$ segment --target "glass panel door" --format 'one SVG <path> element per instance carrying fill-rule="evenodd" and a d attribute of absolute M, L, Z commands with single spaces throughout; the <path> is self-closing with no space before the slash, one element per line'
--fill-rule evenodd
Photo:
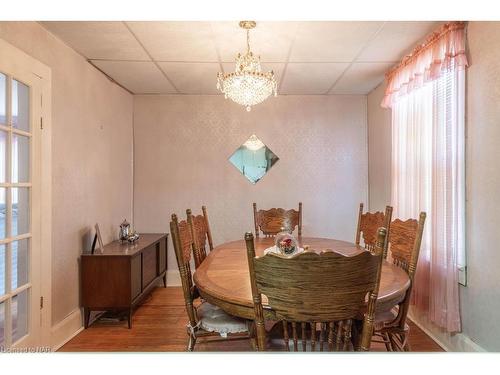
<path fill-rule="evenodd" d="M 33 313 L 38 307 L 34 300 L 38 293 L 34 292 L 34 286 L 40 282 L 34 278 L 32 239 L 32 130 L 33 126 L 32 101 L 32 89 L 29 83 L 5 72 L 0 72 L 0 307 L 0 348 L 8 349 L 23 341 L 40 325 Z"/>

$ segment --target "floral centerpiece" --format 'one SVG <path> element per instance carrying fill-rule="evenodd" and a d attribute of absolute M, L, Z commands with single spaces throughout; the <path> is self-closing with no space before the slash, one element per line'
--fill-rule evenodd
<path fill-rule="evenodd" d="M 276 248 L 284 255 L 290 255 L 296 253 L 299 248 L 297 240 L 290 234 L 288 233 L 283 233 L 283 232 L 276 235 L 275 244 Z"/>

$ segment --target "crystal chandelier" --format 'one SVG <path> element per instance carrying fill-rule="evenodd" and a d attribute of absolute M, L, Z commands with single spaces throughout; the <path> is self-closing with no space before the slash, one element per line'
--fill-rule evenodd
<path fill-rule="evenodd" d="M 272 94 L 277 95 L 277 85 L 273 71 L 267 72 L 261 72 L 260 57 L 256 57 L 250 50 L 250 40 L 249 31 L 256 26 L 256 21 L 240 21 L 239 26 L 247 31 L 247 51 L 244 55 L 238 54 L 236 58 L 235 71 L 227 74 L 219 72 L 217 76 L 217 87 L 221 92 L 225 94 L 225 98 L 229 98 L 235 102 L 246 107 L 247 111 L 251 111 L 251 106 L 260 103 L 265 100 Z"/>

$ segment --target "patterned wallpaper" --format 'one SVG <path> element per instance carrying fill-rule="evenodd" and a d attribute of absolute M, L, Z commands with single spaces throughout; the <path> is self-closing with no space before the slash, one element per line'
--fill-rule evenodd
<path fill-rule="evenodd" d="M 500 351 L 500 325 L 490 323 L 497 321 L 500 304 L 497 287 L 500 283 L 500 275 L 497 268 L 500 263 L 500 253 L 496 245 L 499 241 L 500 211 L 496 205 L 500 188 L 500 174 L 498 166 L 500 155 L 500 104 L 500 49 L 500 22 L 470 22 L 468 26 L 469 67 L 467 71 L 466 93 L 466 215 L 467 287 L 461 287 L 461 312 L 463 333 L 487 351 Z"/>
<path fill-rule="evenodd" d="M 370 208 L 366 207 L 371 211 L 384 211 L 386 206 L 391 203 L 391 151 L 392 145 L 391 114 L 391 110 L 382 108 L 380 104 L 383 98 L 386 86 L 385 82 L 383 82 L 367 96 L 368 121 L 369 187 L 369 194 Z"/>
<path fill-rule="evenodd" d="M 257 202 L 259 208 L 283 207 L 287 208 L 298 207 L 298 202 L 303 201 L 303 234 L 307 236 L 325 236 L 354 241 L 359 201 L 366 202 L 368 194 L 367 119 L 366 96 L 279 96 L 254 107 L 251 112 L 219 96 L 134 96 L 135 162 L 134 195 L 134 223 L 137 230 L 144 232 L 168 231 L 170 216 L 173 212 L 185 219 L 186 207 L 198 213 L 204 203 L 207 207 L 215 244 L 242 238 L 245 232 L 253 229 L 252 202 Z M 251 134 L 255 134 L 281 158 L 256 185 L 252 185 L 227 159 Z M 169 255 L 169 269 L 177 269 L 173 248 Z"/>
<path fill-rule="evenodd" d="M 35 22 L 0 22 L 0 37 L 50 67 L 52 71 L 52 233 L 52 322 L 53 326 L 80 310 L 80 282 L 79 261 L 82 252 L 90 250 L 94 224 L 98 221 L 105 244 L 117 237 L 119 222 L 132 214 L 132 134 L 132 114 L 133 96 L 112 82 L 87 63 L 85 59 Z"/>

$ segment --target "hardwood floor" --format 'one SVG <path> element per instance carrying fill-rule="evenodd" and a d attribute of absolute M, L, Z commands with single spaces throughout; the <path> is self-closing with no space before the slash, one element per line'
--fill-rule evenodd
<path fill-rule="evenodd" d="M 94 322 L 89 328 L 83 331 L 63 346 L 59 351 L 75 352 L 92 351 L 100 352 L 123 351 L 151 352 L 156 351 L 185 351 L 187 343 L 186 325 L 187 320 L 181 287 L 169 287 L 167 288 L 156 288 L 153 292 L 137 310 L 134 314 L 132 320 L 132 329 L 128 329 L 126 320 L 117 322 L 101 321 Z M 204 342 L 200 339 L 196 346 L 194 351 L 252 351 L 249 339 L 244 339 L 228 341 Z M 443 351 L 435 342 L 416 326 L 410 322 L 411 329 L 410 340 L 412 351 L 423 352 L 430 352 Z M 372 344 L 372 351 L 385 351 L 385 347 L 381 344 Z"/>

